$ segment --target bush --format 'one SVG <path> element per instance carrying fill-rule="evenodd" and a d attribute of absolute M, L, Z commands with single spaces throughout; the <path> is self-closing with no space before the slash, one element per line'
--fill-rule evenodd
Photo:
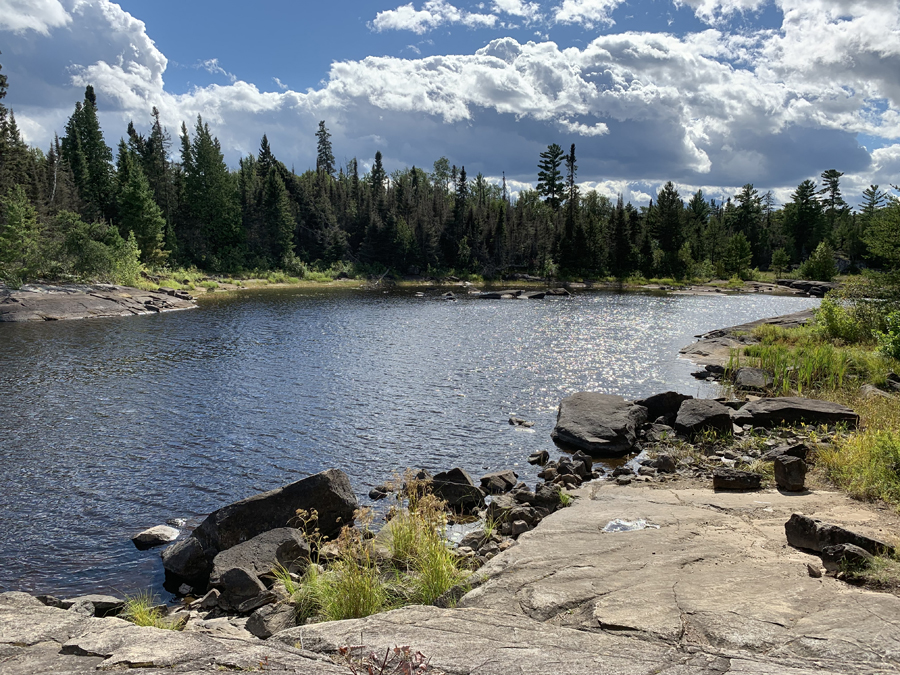
<path fill-rule="evenodd" d="M 124 607 L 119 617 L 131 622 L 138 626 L 149 627 L 171 630 L 180 630 L 184 623 L 166 618 L 163 610 L 156 605 L 156 598 L 148 592 L 142 592 L 135 596 L 126 598 Z"/>
<path fill-rule="evenodd" d="M 837 275 L 837 269 L 834 260 L 834 251 L 827 243 L 823 241 L 817 247 L 807 260 L 800 265 L 799 272 L 800 277 L 804 279 L 815 280 L 829 282 Z"/>
<path fill-rule="evenodd" d="M 877 341 L 881 352 L 890 358 L 900 360 L 900 312 L 893 312 L 885 318 L 886 330 L 876 332 Z"/>

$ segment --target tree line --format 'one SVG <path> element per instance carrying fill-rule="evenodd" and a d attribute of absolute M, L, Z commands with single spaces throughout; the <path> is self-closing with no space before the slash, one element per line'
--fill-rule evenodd
<path fill-rule="evenodd" d="M 129 124 L 114 153 L 103 137 L 93 88 L 89 86 L 67 122 L 62 139 L 56 136 L 46 152 L 23 143 L 13 112 L 0 105 L 0 273 L 8 280 L 67 275 L 120 279 L 144 269 L 191 266 L 213 273 L 278 270 L 294 274 L 306 269 L 351 265 L 362 271 L 392 270 L 401 275 L 455 271 L 493 277 L 517 271 L 549 276 L 676 278 L 750 276 L 753 269 L 772 269 L 779 273 L 804 262 L 815 273 L 814 262 L 839 257 L 849 267 L 893 265 L 878 239 L 886 215 L 897 210 L 896 199 L 874 184 L 864 192 L 861 209 L 852 210 L 841 193 L 841 172 L 831 169 L 798 185 L 789 202 L 778 208 L 771 192 L 762 194 L 749 183 L 730 199 L 717 202 L 701 192 L 684 196 L 668 181 L 649 205 L 639 207 L 578 187 L 576 148 L 551 144 L 538 158 L 536 187 L 511 196 L 504 178 L 499 185 L 439 158 L 428 171 L 418 167 L 387 170 L 378 151 L 370 170 L 362 174 L 356 158 L 338 168 L 325 120 L 318 124 L 316 168 L 299 174 L 277 159 L 264 134 L 257 154 L 243 157 L 235 171 L 227 166 L 218 140 L 200 116 L 173 141 L 153 107 L 147 136 Z M 0 74 L 0 102 L 6 92 L 6 78 Z"/>

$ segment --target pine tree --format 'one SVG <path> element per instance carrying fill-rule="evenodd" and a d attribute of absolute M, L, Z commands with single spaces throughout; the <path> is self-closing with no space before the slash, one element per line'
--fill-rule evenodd
<path fill-rule="evenodd" d="M 784 206 L 785 229 L 793 241 L 794 247 L 795 260 L 802 261 L 815 247 L 821 239 L 820 233 L 821 225 L 821 205 L 817 197 L 817 191 L 815 182 L 811 180 L 804 180 L 791 195 L 792 202 Z"/>
<path fill-rule="evenodd" d="M 182 161 L 184 176 L 185 221 L 182 225 L 184 235 L 178 238 L 186 243 L 192 261 L 214 270 L 230 270 L 241 264 L 243 236 L 241 225 L 240 203 L 236 182 L 226 166 L 219 142 L 211 134 L 209 128 L 198 114 L 193 139 L 189 136 L 186 126 L 182 125 Z"/>
<path fill-rule="evenodd" d="M 558 144 L 551 144 L 545 152 L 540 153 L 540 157 L 537 188 L 538 193 L 545 198 L 546 202 L 554 212 L 559 210 L 564 192 L 564 186 L 560 170 L 564 157 L 564 152 Z"/>
<path fill-rule="evenodd" d="M 317 142 L 317 154 L 316 169 L 318 173 L 333 176 L 335 161 L 330 140 L 331 135 L 325 126 L 325 120 L 319 122 L 318 132 L 316 132 Z"/>
<path fill-rule="evenodd" d="M 22 186 L 16 185 L 0 201 L 0 278 L 13 283 L 29 278 L 36 272 L 40 260 L 39 251 L 40 227 L 36 212 Z"/>
<path fill-rule="evenodd" d="M 102 218 L 113 220 L 115 206 L 112 173 L 112 151 L 105 142 L 97 116 L 96 97 L 92 86 L 88 85 L 85 90 L 84 102 L 76 103 L 75 111 L 66 125 L 66 135 L 62 141 L 63 157 L 72 169 L 80 199 L 83 204 L 82 215 L 86 220 L 96 220 Z"/>
<path fill-rule="evenodd" d="M 284 264 L 284 260 L 290 260 L 294 254 L 294 220 L 291 210 L 290 201 L 283 181 L 279 175 L 276 167 L 271 166 L 266 177 L 262 203 L 263 207 L 263 217 L 269 231 L 269 239 L 271 243 L 271 255 L 277 264 Z"/>
<path fill-rule="evenodd" d="M 136 154 L 123 143 L 119 147 L 117 179 L 119 187 L 117 200 L 118 214 L 118 227 L 123 239 L 127 239 L 130 233 L 134 235 L 140 254 L 140 261 L 150 265 L 159 265 L 166 261 L 167 252 L 163 250 L 163 246 L 166 224 L 159 207 L 154 200 L 152 191 Z"/>
<path fill-rule="evenodd" d="M 683 203 L 677 190 L 672 182 L 668 181 L 658 195 L 657 202 L 657 227 L 659 246 L 663 253 L 662 273 L 680 278 L 685 271 L 681 262 L 678 257 L 678 253 L 683 243 L 682 219 Z"/>

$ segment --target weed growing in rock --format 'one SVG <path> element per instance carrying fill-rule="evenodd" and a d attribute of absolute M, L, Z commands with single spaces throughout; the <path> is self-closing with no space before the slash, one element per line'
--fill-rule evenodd
<path fill-rule="evenodd" d="M 396 646 L 392 648 L 387 648 L 383 656 L 373 651 L 366 652 L 364 646 L 346 646 L 339 648 L 336 660 L 340 663 L 346 665 L 354 675 L 418 675 L 431 672 L 437 675 L 441 674 L 429 669 L 429 660 L 419 651 L 413 652 L 409 646 Z"/>
<path fill-rule="evenodd" d="M 126 598 L 124 607 L 119 617 L 142 627 L 152 627 L 170 630 L 181 630 L 183 622 L 170 620 L 165 615 L 164 610 L 157 606 L 156 598 L 148 592 L 142 592 L 136 595 Z"/>

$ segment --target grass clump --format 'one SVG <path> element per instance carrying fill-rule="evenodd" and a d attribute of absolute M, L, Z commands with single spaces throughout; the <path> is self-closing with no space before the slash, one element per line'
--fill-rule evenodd
<path fill-rule="evenodd" d="M 179 621 L 174 621 L 166 617 L 164 611 L 157 605 L 155 596 L 147 592 L 143 592 L 126 598 L 124 607 L 119 617 L 142 627 L 152 627 L 169 630 L 179 630 L 183 627 L 183 623 Z"/>
<path fill-rule="evenodd" d="M 431 604 L 451 588 L 465 580 L 468 574 L 446 540 L 446 503 L 430 493 L 427 484 L 409 475 L 397 488 L 396 496 L 398 503 L 391 519 L 376 537 L 370 530 L 371 516 L 369 511 L 356 512 L 357 527 L 344 527 L 336 541 L 326 542 L 318 533 L 315 513 L 299 512 L 298 517 L 314 552 L 303 575 L 297 580 L 285 570 L 275 570 L 276 577 L 281 580 L 290 596 L 301 624 L 308 620 L 329 621 L 362 617 L 408 604 Z"/>
<path fill-rule="evenodd" d="M 830 480 L 854 497 L 861 499 L 876 499 L 900 506 L 900 432 L 875 429 L 867 429 L 852 435 L 845 443 L 819 452 L 819 465 L 824 467 Z"/>

